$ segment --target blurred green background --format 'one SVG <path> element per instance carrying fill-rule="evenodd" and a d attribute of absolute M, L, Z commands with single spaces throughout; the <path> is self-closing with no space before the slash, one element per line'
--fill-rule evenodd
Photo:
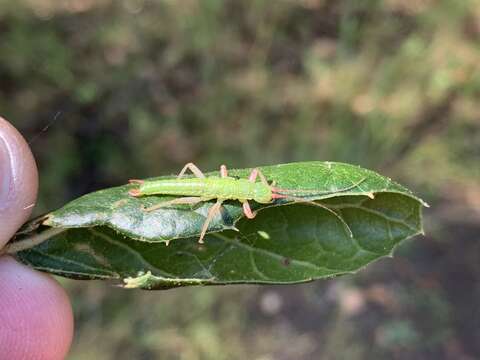
<path fill-rule="evenodd" d="M 178 172 L 185 162 L 194 161 L 201 169 L 214 170 L 222 163 L 234 168 L 306 160 L 332 160 L 358 164 L 381 172 L 412 188 L 433 206 L 425 214 L 427 236 L 403 243 L 393 259 L 378 261 L 356 275 L 302 285 L 275 287 L 243 286 L 180 289 L 163 292 L 125 291 L 100 282 L 63 281 L 73 300 L 76 319 L 76 335 L 70 359 L 379 359 L 475 359 L 480 357 L 480 77 L 480 1 L 456 0 L 279 0 L 275 1 L 165 0 L 0 0 L 0 114 L 10 120 L 30 141 L 40 169 L 41 186 L 37 214 L 51 210 L 80 195 L 135 178 Z"/>

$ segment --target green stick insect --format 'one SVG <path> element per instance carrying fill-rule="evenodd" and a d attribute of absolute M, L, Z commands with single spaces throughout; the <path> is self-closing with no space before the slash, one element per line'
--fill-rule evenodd
<path fill-rule="evenodd" d="M 286 199 L 322 207 L 335 215 L 348 230 L 351 236 L 350 229 L 343 219 L 335 212 L 324 205 L 291 195 L 293 193 L 307 193 L 324 195 L 347 191 L 359 185 L 364 179 L 352 186 L 334 191 L 320 193 L 309 190 L 291 190 L 278 188 L 268 182 L 266 178 L 258 168 L 254 168 L 247 180 L 229 176 L 225 165 L 220 166 L 220 177 L 216 176 L 206 177 L 194 163 L 187 163 L 175 179 L 161 180 L 143 180 L 131 179 L 130 183 L 139 185 L 139 187 L 129 191 L 130 195 L 134 197 L 157 195 L 166 195 L 183 196 L 169 201 L 165 201 L 143 210 L 153 211 L 163 207 L 183 204 L 194 205 L 199 203 L 216 199 L 216 203 L 210 208 L 202 228 L 199 243 L 203 243 L 203 239 L 208 229 L 210 223 L 220 211 L 223 202 L 227 200 L 239 200 L 243 205 L 243 212 L 248 219 L 253 219 L 256 213 L 251 210 L 249 201 L 254 201 L 261 204 L 270 204 L 279 199 Z M 195 178 L 183 178 L 188 169 L 195 175 Z"/>

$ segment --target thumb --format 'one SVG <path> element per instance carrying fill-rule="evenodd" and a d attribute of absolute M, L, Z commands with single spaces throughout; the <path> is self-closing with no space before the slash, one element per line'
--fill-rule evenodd
<path fill-rule="evenodd" d="M 8 256 L 1 256 L 0 264 L 0 359 L 42 359 L 51 360 L 64 359 L 71 343 L 73 328 L 72 310 L 66 293 L 53 279 L 18 263 Z M 36 199 L 38 183 L 36 166 L 28 145 L 18 131 L 5 120 L 0 117 L 0 250 L 19 227 L 28 219 Z"/>
<path fill-rule="evenodd" d="M 38 186 L 38 175 L 35 161 L 28 145 L 24 139 L 16 129 L 0 116 L 0 249 L 4 246 L 7 241 L 13 236 L 16 231 L 29 217 L 36 199 Z"/>

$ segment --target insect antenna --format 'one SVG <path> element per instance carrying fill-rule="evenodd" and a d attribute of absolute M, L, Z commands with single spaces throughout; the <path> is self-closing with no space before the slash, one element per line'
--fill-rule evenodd
<path fill-rule="evenodd" d="M 283 199 L 290 200 L 296 203 L 304 203 L 315 206 L 319 207 L 326 210 L 332 214 L 338 219 L 339 219 L 342 224 L 346 230 L 350 238 L 353 238 L 353 232 L 352 232 L 350 227 L 342 217 L 333 210 L 328 207 L 327 206 L 317 202 L 299 197 L 281 194 L 275 194 L 275 193 L 271 195 L 273 199 Z"/>
<path fill-rule="evenodd" d="M 61 111 L 57 111 L 52 120 L 49 121 L 46 126 L 45 126 L 35 135 L 28 141 L 28 144 L 31 145 L 45 132 L 56 122 L 62 113 Z"/>
<path fill-rule="evenodd" d="M 367 179 L 363 177 L 361 180 L 347 187 L 335 190 L 325 191 L 321 191 L 302 189 L 285 189 L 274 187 L 271 188 L 274 193 L 281 194 L 289 195 L 294 194 L 301 194 L 307 196 L 315 196 L 326 195 L 344 192 L 353 189 L 357 187 Z"/>
<path fill-rule="evenodd" d="M 306 203 L 311 205 L 320 207 L 326 210 L 331 213 L 340 220 L 344 227 L 347 231 L 350 237 L 353 237 L 353 234 L 349 226 L 341 216 L 334 211 L 328 207 L 320 203 L 295 195 L 295 194 L 307 196 L 315 196 L 326 195 L 344 192 L 352 189 L 357 187 L 367 179 L 362 177 L 362 179 L 347 187 L 340 189 L 329 191 L 325 191 L 321 192 L 313 190 L 293 189 L 284 189 L 272 187 L 272 199 L 284 199 L 299 203 Z M 372 197 L 373 195 L 369 195 L 367 196 Z"/>

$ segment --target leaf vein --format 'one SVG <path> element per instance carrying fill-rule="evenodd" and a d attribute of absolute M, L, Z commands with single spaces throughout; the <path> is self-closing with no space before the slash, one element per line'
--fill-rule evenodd
<path fill-rule="evenodd" d="M 156 273 L 165 277 L 177 278 L 176 276 L 163 270 L 159 269 L 146 260 L 139 252 L 133 249 L 127 245 L 119 242 L 113 239 L 107 235 L 97 231 L 92 228 L 87 229 L 94 235 L 101 238 L 109 243 L 122 249 L 132 254 L 139 260 L 142 265 L 147 267 L 152 273 Z"/>
<path fill-rule="evenodd" d="M 31 248 L 33 249 L 29 249 L 29 251 L 36 253 L 39 255 L 49 258 L 56 261 L 63 262 L 69 264 L 75 265 L 88 270 L 109 274 L 111 275 L 109 276 L 119 277 L 119 274 L 115 272 L 104 269 L 91 266 L 84 263 L 69 259 L 66 259 L 60 256 L 58 256 L 48 253 L 35 249 Z M 91 273 L 86 273 L 89 274 L 91 277 Z"/>
<path fill-rule="evenodd" d="M 220 235 L 219 233 L 214 233 L 216 234 L 212 234 L 221 240 L 232 244 L 245 249 L 248 251 L 254 252 L 274 258 L 280 260 L 278 261 L 283 261 L 286 257 L 271 251 L 253 247 L 242 242 L 233 240 L 225 236 Z M 330 268 L 323 266 L 319 266 L 315 264 L 300 260 L 289 258 L 290 263 L 298 266 L 303 267 L 309 268 L 316 271 L 320 271 L 324 270 L 338 272 L 338 270 Z"/>

